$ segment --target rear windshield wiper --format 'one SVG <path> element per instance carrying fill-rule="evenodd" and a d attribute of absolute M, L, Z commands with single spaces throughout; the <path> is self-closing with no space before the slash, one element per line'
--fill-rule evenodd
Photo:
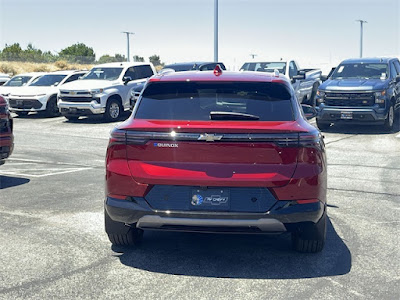
<path fill-rule="evenodd" d="M 211 110 L 210 115 L 211 120 L 258 120 L 261 118 L 260 117 L 255 115 L 242 113 L 232 112 L 216 111 L 212 111 Z"/>

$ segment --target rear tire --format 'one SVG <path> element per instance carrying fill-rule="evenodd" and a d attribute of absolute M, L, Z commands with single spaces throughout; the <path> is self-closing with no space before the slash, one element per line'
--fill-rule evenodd
<path fill-rule="evenodd" d="M 105 109 L 104 119 L 109 122 L 116 121 L 121 117 L 122 110 L 122 107 L 119 100 L 116 98 L 112 98 L 107 101 L 106 110 Z"/>
<path fill-rule="evenodd" d="M 322 131 L 329 129 L 330 125 L 330 123 L 326 123 L 319 121 L 318 117 L 316 120 L 317 127 Z"/>
<path fill-rule="evenodd" d="M 385 120 L 384 126 L 384 130 L 389 132 L 393 130 L 394 121 L 395 117 L 394 104 L 390 104 L 392 105 L 390 106 L 387 118 Z"/>
<path fill-rule="evenodd" d="M 315 224 L 311 224 L 313 223 L 303 225 L 296 231 L 292 233 L 292 243 L 293 249 L 299 252 L 308 253 L 316 253 L 321 251 L 324 247 L 325 242 L 326 238 L 326 230 L 327 216 L 326 209 L 320 220 Z"/>
<path fill-rule="evenodd" d="M 125 225 L 124 223 L 113 221 L 108 214 L 106 210 L 104 211 L 105 219 L 105 229 L 109 239 L 112 244 L 118 246 L 129 246 L 138 245 L 142 242 L 143 236 L 143 230 Z"/>
<path fill-rule="evenodd" d="M 59 116 L 60 114 L 57 104 L 57 98 L 55 97 L 51 97 L 48 101 L 46 107 L 45 113 L 47 117 L 52 117 Z"/>

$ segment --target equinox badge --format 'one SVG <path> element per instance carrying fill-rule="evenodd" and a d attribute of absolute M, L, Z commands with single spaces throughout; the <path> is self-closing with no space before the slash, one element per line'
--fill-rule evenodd
<path fill-rule="evenodd" d="M 222 135 L 210 134 L 204 133 L 206 134 L 201 134 L 199 138 L 197 139 L 201 141 L 211 142 L 221 140 L 223 136 L 224 135 L 220 134 Z"/>

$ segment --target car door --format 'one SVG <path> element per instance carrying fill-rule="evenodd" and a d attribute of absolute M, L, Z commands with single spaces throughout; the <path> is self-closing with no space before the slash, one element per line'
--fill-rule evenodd
<path fill-rule="evenodd" d="M 123 85 L 122 89 L 121 90 L 121 95 L 123 98 L 123 104 L 125 108 L 129 107 L 130 105 L 130 98 L 131 90 L 138 85 L 142 84 L 142 83 L 146 82 L 147 78 L 151 77 L 153 74 L 153 72 L 150 66 L 151 65 L 140 65 L 138 66 L 132 66 L 127 69 L 123 77 L 130 77 L 132 80 Z"/>
<path fill-rule="evenodd" d="M 298 75 L 298 70 L 296 65 L 294 61 L 290 61 L 289 66 L 289 72 L 288 74 L 290 79 L 292 83 L 293 88 L 295 92 L 297 99 L 301 102 L 302 97 L 300 87 L 300 81 L 298 80 L 293 80 L 293 77 L 297 75 Z"/>
<path fill-rule="evenodd" d="M 395 108 L 400 109 L 400 81 L 398 82 L 396 82 L 396 77 L 394 77 L 395 88 L 395 92 L 396 102 Z M 395 60 L 393 64 L 397 74 L 396 75 L 396 76 L 400 76 L 400 62 L 397 60 Z"/>

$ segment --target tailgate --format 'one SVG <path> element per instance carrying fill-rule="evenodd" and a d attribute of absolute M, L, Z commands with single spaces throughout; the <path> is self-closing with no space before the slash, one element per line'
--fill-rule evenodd
<path fill-rule="evenodd" d="M 228 133 L 168 132 L 128 131 L 126 135 L 127 145 L 126 149 L 129 168 L 132 176 L 139 183 L 148 184 L 204 186 L 268 187 L 277 187 L 286 185 L 293 175 L 297 165 L 298 143 L 298 133 L 288 132 L 266 133 Z"/>

